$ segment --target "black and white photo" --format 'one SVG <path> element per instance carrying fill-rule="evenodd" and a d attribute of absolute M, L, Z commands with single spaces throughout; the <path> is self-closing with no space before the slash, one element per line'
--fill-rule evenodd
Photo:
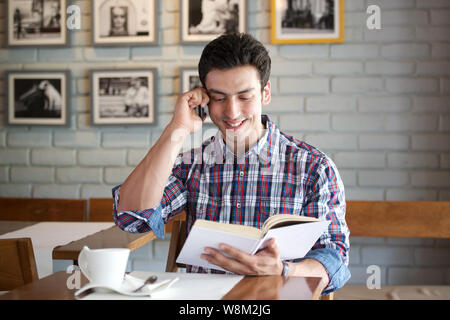
<path fill-rule="evenodd" d="M 155 124 L 155 90 L 156 72 L 153 68 L 148 70 L 95 70 L 91 71 L 91 76 L 92 88 L 91 92 L 92 100 L 92 123 L 100 125 L 103 124 Z"/>
<path fill-rule="evenodd" d="M 8 71 L 7 74 L 7 123 L 11 125 L 67 125 L 69 109 L 67 104 L 68 98 L 68 91 L 69 71 L 62 71 Z"/>
<path fill-rule="evenodd" d="M 342 42 L 344 39 L 344 33 L 343 0 L 272 0 L 272 43 L 311 43 Z"/>
<path fill-rule="evenodd" d="M 94 45 L 110 45 L 135 44 L 149 45 L 150 44 L 156 44 L 157 40 L 156 25 L 156 17 L 155 6 L 156 0 L 94 0 L 92 3 L 92 21 L 93 31 L 92 36 Z"/>
<path fill-rule="evenodd" d="M 194 89 L 202 86 L 199 75 L 198 74 L 198 70 L 195 68 L 191 68 L 185 67 L 187 68 L 181 68 L 180 73 L 180 78 L 181 82 L 180 85 L 181 91 L 182 93 L 187 92 Z M 206 114 L 206 119 L 205 117 L 204 123 L 212 123 L 211 119 L 209 116 L 208 111 L 208 107 L 205 107 L 204 110 Z"/>
<path fill-rule="evenodd" d="M 5 2 L 7 3 L 7 44 L 10 46 L 33 46 L 40 45 L 63 46 L 67 44 L 67 32 L 65 24 L 66 18 L 66 0 L 10 0 Z"/>
<path fill-rule="evenodd" d="M 182 0 L 181 21 L 181 41 L 186 43 L 193 42 L 207 42 L 212 40 L 222 34 L 227 33 L 246 32 L 246 2 L 243 0 Z"/>

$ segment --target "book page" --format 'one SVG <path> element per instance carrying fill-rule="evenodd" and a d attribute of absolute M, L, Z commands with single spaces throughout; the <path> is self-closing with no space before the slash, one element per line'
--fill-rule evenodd
<path fill-rule="evenodd" d="M 253 238 L 257 239 L 261 239 L 263 235 L 260 229 L 250 226 L 244 225 L 223 223 L 201 219 L 197 219 L 195 222 L 195 225 L 206 229 L 213 229 L 222 231 Z"/>
<path fill-rule="evenodd" d="M 282 260 L 301 258 L 308 252 L 319 238 L 327 229 L 330 222 L 329 220 L 320 221 L 292 225 L 284 227 L 272 229 L 269 230 L 257 250 L 260 250 L 265 247 L 268 239 L 275 238 L 280 249 L 280 256 Z"/>
<path fill-rule="evenodd" d="M 199 266 L 207 268 L 226 271 L 215 265 L 210 264 L 205 260 L 201 259 L 200 256 L 204 251 L 204 247 L 211 247 L 217 249 L 220 243 L 224 243 L 241 250 L 249 254 L 253 252 L 259 241 L 259 238 L 229 233 L 223 231 L 200 227 L 198 225 L 194 224 L 176 261 L 180 263 Z"/>
<path fill-rule="evenodd" d="M 294 224 L 310 222 L 315 222 L 320 221 L 320 220 L 314 217 L 303 216 L 299 216 L 290 214 L 278 214 L 268 218 L 264 223 L 263 227 L 262 228 L 262 234 L 266 234 L 269 229 L 271 229 L 289 225 Z"/>

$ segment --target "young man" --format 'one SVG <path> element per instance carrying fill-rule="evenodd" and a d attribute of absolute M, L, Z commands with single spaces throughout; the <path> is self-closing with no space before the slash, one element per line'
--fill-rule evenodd
<path fill-rule="evenodd" d="M 350 276 L 348 269 L 349 233 L 345 220 L 345 206 L 344 187 L 334 163 L 325 155 L 310 145 L 283 134 L 269 118 L 262 114 L 262 107 L 270 102 L 271 97 L 269 80 L 271 61 L 267 51 L 261 43 L 249 35 L 243 34 L 222 35 L 205 46 L 199 64 L 199 74 L 203 87 L 181 94 L 176 103 L 173 117 L 156 143 L 122 185 L 113 189 L 115 222 L 124 230 L 131 232 L 144 232 L 152 230 L 162 238 L 164 223 L 185 209 L 187 213 L 187 226 L 188 232 L 196 219 L 206 219 L 227 223 L 243 224 L 260 227 L 269 216 L 280 213 L 313 216 L 331 221 L 328 232 L 324 233 L 305 257 L 289 262 L 281 261 L 276 241 L 272 240 L 267 248 L 254 255 L 248 255 L 224 244 L 219 248 L 233 258 L 231 258 L 212 248 L 206 248 L 201 257 L 233 273 L 259 275 L 282 274 L 292 276 L 308 276 L 323 277 L 325 293 L 330 293 L 343 286 Z M 208 105 L 210 118 L 219 129 L 216 135 L 204 142 L 200 148 L 179 154 L 184 141 L 188 136 L 201 129 L 202 121 L 193 109 L 198 105 L 204 108 Z M 187 272 L 212 272 L 196 266 L 187 266 Z"/>

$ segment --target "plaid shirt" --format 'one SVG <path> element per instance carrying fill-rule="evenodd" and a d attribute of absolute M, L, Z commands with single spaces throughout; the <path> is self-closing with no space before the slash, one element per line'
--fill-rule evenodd
<path fill-rule="evenodd" d="M 153 230 L 158 237 L 164 237 L 164 224 L 183 210 L 187 211 L 187 235 L 196 219 L 206 219 L 224 223 L 243 224 L 260 228 L 268 217 L 280 213 L 309 216 L 330 220 L 328 231 L 322 235 L 307 255 L 298 261 L 307 258 L 315 259 L 322 263 L 329 274 L 330 282 L 324 293 L 332 292 L 343 286 L 350 276 L 348 268 L 349 232 L 345 220 L 345 204 L 344 187 L 336 167 L 332 160 L 315 148 L 280 132 L 276 125 L 266 116 L 262 116 L 262 121 L 267 127 L 264 136 L 239 159 L 225 144 L 220 131 L 214 136 L 204 142 L 201 147 L 180 154 L 175 161 L 172 173 L 167 182 L 161 202 L 158 207 L 140 211 L 117 212 L 120 190 L 120 185 L 113 189 L 115 222 L 122 229 L 129 232 L 145 232 Z M 214 272 L 195 266 L 188 266 L 187 272 Z"/>

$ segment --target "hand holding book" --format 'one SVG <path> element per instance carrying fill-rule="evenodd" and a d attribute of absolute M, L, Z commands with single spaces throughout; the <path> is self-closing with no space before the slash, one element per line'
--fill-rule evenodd
<path fill-rule="evenodd" d="M 200 257 L 209 263 L 220 267 L 224 269 L 237 274 L 256 275 L 280 275 L 283 268 L 280 257 L 280 251 L 275 239 L 273 238 L 268 240 L 265 248 L 260 250 L 255 254 L 248 254 L 238 249 L 225 244 L 219 244 L 219 250 L 208 247 L 204 248 L 206 254 L 202 254 Z"/>
<path fill-rule="evenodd" d="M 253 255 L 261 249 L 266 247 L 270 239 L 275 238 L 279 248 L 279 260 L 288 260 L 297 258 L 301 258 L 307 253 L 329 225 L 330 221 L 308 217 L 283 214 L 281 214 L 268 218 L 261 229 L 243 225 L 228 224 L 204 220 L 196 220 L 177 259 L 177 262 L 187 264 L 225 271 L 226 269 L 216 264 L 208 262 L 200 257 L 206 246 L 220 253 L 222 251 L 224 258 L 228 252 L 220 248 L 220 244 L 226 244 L 224 248 L 234 248 L 239 250 L 242 254 Z"/>

